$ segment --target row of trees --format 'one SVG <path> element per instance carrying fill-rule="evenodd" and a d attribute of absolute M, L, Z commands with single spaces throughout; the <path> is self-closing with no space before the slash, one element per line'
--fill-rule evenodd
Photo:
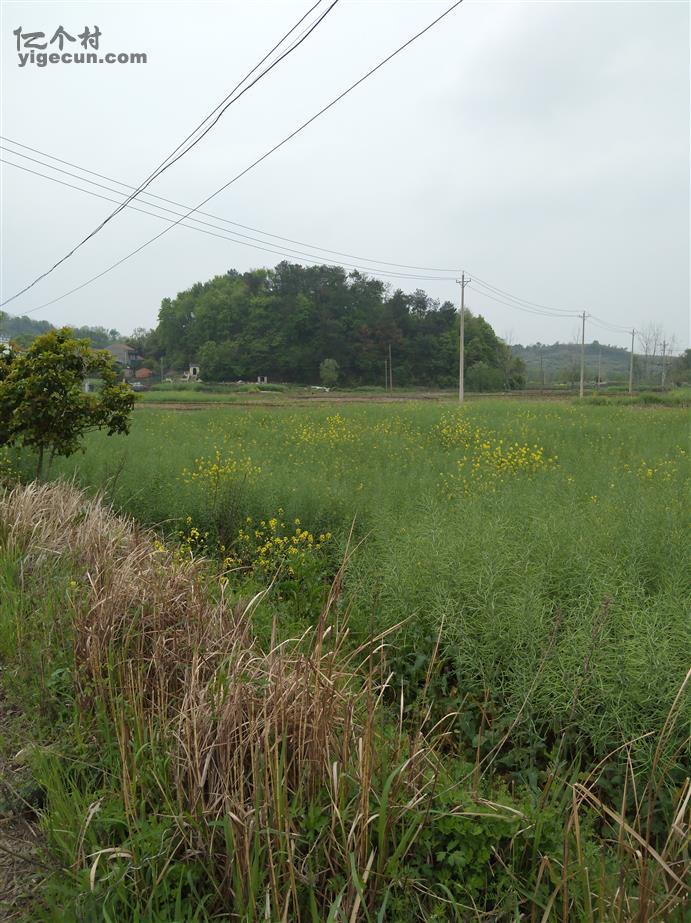
<path fill-rule="evenodd" d="M 451 387 L 457 383 L 459 328 L 458 312 L 451 302 L 440 303 L 419 289 L 410 295 L 399 289 L 390 294 L 383 282 L 333 266 L 306 267 L 284 261 L 272 269 L 242 273 L 232 270 L 162 301 L 157 328 L 149 332 L 139 331 L 130 341 L 142 355 L 163 362 L 170 368 L 184 368 L 193 362 L 199 363 L 202 377 L 208 381 L 251 379 L 261 374 L 280 381 L 314 383 L 320 379 L 320 365 L 326 357 L 335 361 L 341 382 L 351 385 L 384 383 L 384 361 L 391 346 L 394 383 L 400 385 Z M 525 368 L 482 316 L 466 313 L 466 383 L 470 389 L 487 390 L 523 387 Z"/>

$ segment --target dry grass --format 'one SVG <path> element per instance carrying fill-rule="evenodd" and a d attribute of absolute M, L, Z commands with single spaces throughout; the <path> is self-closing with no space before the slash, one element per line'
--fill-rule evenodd
<path fill-rule="evenodd" d="M 342 570 L 338 575 L 316 626 L 298 639 L 272 642 L 265 650 L 254 638 L 250 618 L 261 596 L 231 602 L 210 562 L 186 558 L 160 545 L 155 536 L 66 484 L 30 485 L 0 494 L 0 535 L 5 552 L 21 558 L 24 574 L 49 574 L 54 563 L 68 559 L 77 579 L 71 584 L 69 629 L 73 640 L 75 694 L 81 724 L 98 744 L 106 720 L 118 753 L 117 791 L 121 792 L 130 837 L 87 848 L 88 833 L 102 805 L 94 800 L 81 818 L 70 861 L 74 873 L 88 868 L 90 889 L 109 888 L 109 869 L 119 862 L 136 906 L 147 906 L 171 862 L 202 865 L 213 911 L 235 919 L 310 920 L 357 921 L 377 912 L 400 883 L 398 875 L 414 852 L 423 826 L 440 820 L 436 804 L 440 729 L 405 728 L 384 713 L 383 639 L 375 637 L 365 649 L 351 646 L 340 596 Z M 572 786 L 553 777 L 548 784 L 564 801 L 564 848 L 561 862 L 521 845 L 523 818 L 507 852 L 493 859 L 515 881 L 520 905 L 533 919 L 645 921 L 682 918 L 688 868 L 689 784 L 677 793 L 675 812 L 661 847 L 651 828 L 652 808 L 665 783 L 666 750 L 685 703 L 683 687 L 659 737 L 656 765 L 644 791 L 635 792 L 636 774 L 630 770 L 636 816 L 605 803 L 598 790 L 598 766 Z M 152 883 L 137 872 L 147 863 L 134 835 L 144 814 L 172 818 L 174 834 L 166 842 L 162 869 Z M 603 845 L 619 863 L 619 873 L 588 868 L 582 829 L 599 823 Z M 444 909 L 445 919 L 473 919 L 475 912 L 413 880 L 406 886 Z M 505 818 L 513 809 L 477 798 L 476 805 Z M 514 856 L 531 854 L 534 867 L 507 869 Z M 547 902 L 537 891 L 551 879 Z M 478 911 L 478 918 L 501 919 Z"/>
<path fill-rule="evenodd" d="M 121 756 L 123 797 L 134 815 L 139 809 L 134 750 L 145 741 L 172 754 L 165 803 L 180 821 L 176 853 L 201 858 L 211 871 L 221 903 L 227 910 L 262 899 L 280 919 L 299 919 L 300 891 L 309 885 L 321 907 L 334 903 L 348 916 L 381 885 L 371 872 L 376 852 L 381 873 L 393 828 L 407 828 L 406 811 L 423 800 L 435 776 L 425 737 L 418 735 L 414 745 L 402 736 L 382 749 L 380 734 L 381 689 L 374 683 L 374 659 L 382 650 L 378 638 L 367 649 L 345 650 L 347 626 L 337 621 L 341 574 L 336 579 L 317 626 L 302 637 L 261 650 L 252 637 L 250 615 L 258 597 L 231 605 L 207 561 L 185 559 L 161 547 L 156 537 L 67 485 L 32 485 L 16 488 L 0 498 L 0 518 L 6 525 L 5 547 L 23 554 L 25 568 L 38 568 L 56 557 L 69 555 L 83 577 L 72 598 L 76 694 L 85 721 L 104 706 L 117 734 Z M 330 811 L 315 840 L 307 849 L 300 831 L 306 810 L 321 799 Z M 260 850 L 269 874 L 261 876 L 261 895 L 253 863 Z M 384 809 L 377 793 L 393 769 Z M 362 661 L 370 664 L 363 688 Z M 409 849 L 415 831 L 407 831 Z"/>

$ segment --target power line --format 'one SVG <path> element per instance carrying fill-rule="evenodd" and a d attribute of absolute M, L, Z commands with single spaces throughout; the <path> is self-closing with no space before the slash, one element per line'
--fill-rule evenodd
<path fill-rule="evenodd" d="M 322 1 L 318 0 L 261 60 L 242 79 L 224 99 L 178 146 L 140 185 L 137 189 L 93 230 L 53 265 L 27 285 L 2 303 L 1 307 L 9 303 L 30 289 L 68 259 L 89 240 L 93 237 L 108 223 L 134 198 L 159 176 L 194 147 L 215 125 L 229 106 L 236 102 L 279 63 L 301 45 L 331 11 L 340 0 L 332 0 L 330 5 L 306 31 L 298 39 L 251 82 L 235 96 L 236 92 L 249 78 L 284 42 L 299 26 L 304 20 Z M 210 118 L 214 119 L 190 145 L 180 151 L 186 143 Z"/>
<path fill-rule="evenodd" d="M 292 248 L 275 249 L 276 245 L 266 241 L 223 228 L 197 218 L 190 218 L 181 222 L 182 226 L 214 237 L 262 251 L 289 258 L 299 257 L 305 262 L 315 265 L 323 264 L 322 257 L 318 254 L 299 251 Z M 347 268 L 371 273 L 380 276 L 421 281 L 450 281 L 455 277 L 447 277 L 435 275 L 423 275 L 405 272 L 398 273 L 376 267 L 370 267 L 339 261 L 335 261 L 337 265 Z M 121 201 L 65 181 L 4 159 L 0 158 L 0 162 L 64 186 L 116 204 Z M 532 315 L 562 318 L 566 316 L 581 316 L 575 312 L 570 315 L 556 314 L 549 311 L 526 307 L 522 304 L 516 303 L 486 292 L 479 288 L 478 293 L 489 300 Z M 126 194 L 107 185 L 87 179 L 69 171 L 61 169 L 0 145 L 0 149 L 71 177 L 114 193 L 120 197 Z M 608 323 L 593 315 L 588 315 L 596 325 L 601 327 L 619 332 L 631 332 L 626 328 Z M 130 202 L 125 205 L 132 210 L 173 223 L 172 219 L 152 211 L 136 206 Z M 145 202 L 143 204 L 169 213 L 179 218 L 179 213 L 171 209 L 153 203 Z M 102 178 L 109 179 L 103 175 L 74 165 L 76 169 L 80 169 L 91 174 Z M 412 269 L 416 268 L 407 264 L 387 263 L 383 265 L 398 266 Z M 169 202 L 173 201 L 148 193 L 147 197 Z M 216 218 L 225 223 L 238 226 L 236 222 L 232 222 L 221 218 Z M 324 248 L 313 246 L 317 250 L 321 249 L 327 252 L 339 254 L 339 251 L 328 251 Z M 372 262 L 377 262 L 362 256 L 361 260 Z M 290 240 L 290 238 L 280 238 L 276 235 L 266 235 L 275 237 L 282 240 Z M 115 180 L 109 180 L 124 186 L 128 185 Z M 52 158 L 68 165 L 73 165 L 56 158 Z M 23 145 L 18 145 L 27 149 L 36 150 Z M 490 283 L 482 283 L 483 286 L 489 287 Z M 208 214 L 201 211 L 197 214 L 204 215 Z M 205 227 L 195 227 L 196 223 Z M 203 230 L 207 227 L 214 231 Z M 262 246 L 268 242 L 271 246 Z M 179 207 L 187 208 L 187 206 L 179 205 Z M 525 302 L 529 304 L 536 304 L 533 302 Z M 256 243 L 247 243 L 252 240 Z M 193 221 L 195 225 L 187 222 Z M 491 287 L 496 290 L 496 285 Z M 224 233 L 213 233 L 217 231 Z"/>
<path fill-rule="evenodd" d="M 548 310 L 542 310 L 535 308 L 527 307 L 521 304 L 513 302 L 487 292 L 481 289 L 475 289 L 482 297 L 494 302 L 498 303 L 531 315 L 549 317 L 560 319 L 564 319 L 570 317 L 580 317 L 580 312 L 573 312 L 569 314 L 555 313 Z M 475 281 L 475 276 L 472 280 Z"/>
<path fill-rule="evenodd" d="M 289 243 L 294 243 L 311 250 L 315 250 L 364 262 L 405 269 L 433 273 L 458 273 L 458 269 L 403 264 L 366 257 L 356 254 L 335 250 L 295 239 L 275 234 L 197 209 L 191 209 L 198 214 L 226 224 Z M 130 189 L 136 188 L 123 182 L 72 163 L 0 135 L 1 139 L 13 144 L 80 171 Z M 123 195 L 123 193 L 68 171 L 64 170 L 1 145 L 0 149 L 17 156 L 80 180 Z M 175 201 L 161 196 L 146 192 L 144 196 L 190 211 L 190 206 Z M 239 236 L 254 240 L 258 239 L 233 231 Z M 159 208 L 163 207 L 149 202 L 145 204 Z M 173 213 L 171 209 L 162 209 Z"/>
<path fill-rule="evenodd" d="M 384 274 L 400 278 L 413 278 L 423 281 L 450 281 L 450 278 L 434 275 L 422 275 L 403 273 L 384 272 L 378 266 L 385 266 L 431 273 L 457 273 L 454 269 L 413 265 L 380 260 L 331 249 L 271 233 L 200 210 L 196 210 L 197 214 L 234 227 L 239 227 L 281 241 L 297 244 L 311 251 L 315 250 L 338 256 L 344 256 L 357 260 L 357 264 L 333 261 L 339 265 L 379 274 Z M 492 301 L 533 315 L 551 317 L 580 316 L 579 312 L 547 307 L 505 291 L 490 283 L 474 277 L 479 284 L 478 293 Z M 126 183 L 0 135 L 0 139 L 54 161 L 129 189 L 135 188 Z M 126 194 L 121 191 L 32 157 L 0 144 L 0 149 L 29 161 L 122 196 Z M 317 264 L 321 258 L 316 254 L 285 247 L 281 249 L 269 249 L 265 246 L 259 246 L 255 249 L 287 256 L 306 256 Z M 589 318 L 597 325 L 613 331 L 630 333 L 630 329 L 604 320 L 596 315 L 589 314 Z M 152 193 L 144 193 L 145 197 L 189 210 L 189 206 Z M 271 242 L 235 231 L 231 231 L 234 235 L 245 240 L 277 247 Z M 178 212 L 152 202 L 145 205 L 179 216 Z M 193 222 L 219 230 L 226 230 L 196 218 L 189 218 Z M 56 182 L 61 181 L 45 174 L 23 168 L 28 172 Z M 67 183 L 62 184 L 94 195 L 92 191 Z M 128 205 L 131 209 L 158 217 L 162 216 Z M 371 268 L 364 267 L 361 263 L 373 263 L 379 265 Z M 5 160 L 1 162 L 23 169 L 20 165 Z M 496 292 L 505 292 L 507 299 L 497 296 Z M 186 228 L 201 230 L 185 223 Z M 108 201 L 115 201 L 104 197 Z"/>
<path fill-rule="evenodd" d="M 306 262 L 322 265 L 323 261 L 318 254 L 308 254 L 294 250 L 288 252 L 251 243 L 228 235 L 233 233 L 210 223 L 194 218 L 187 219 L 225 233 L 215 233 L 185 222 L 176 222 L 171 218 L 129 203 L 126 207 L 133 210 L 173 224 L 180 223 L 183 227 L 221 239 L 280 256 L 291 258 L 297 255 Z M 0 157 L 0 162 L 67 187 L 115 204 L 121 201 L 99 193 L 31 169 Z M 450 281 L 452 277 L 429 276 L 406 273 L 399 273 L 340 262 L 339 266 L 394 278 L 402 278 L 420 281 Z M 170 209 L 163 209 L 183 218 Z M 94 184 L 101 187 L 117 192 L 100 184 Z M 32 313 L 39 308 L 35 308 L 25 314 Z"/>
<path fill-rule="evenodd" d="M 580 315 L 581 312 L 573 309 L 568 309 L 556 308 L 527 300 L 513 294 L 497 287 L 492 284 L 487 282 L 474 274 L 474 281 L 493 292 L 519 303 L 529 308 L 546 311 L 555 316 L 562 315 Z"/>
<path fill-rule="evenodd" d="M 217 238 L 226 240 L 276 255 L 290 258 L 299 257 L 304 261 L 316 265 L 322 264 L 322 259 L 319 254 L 307 253 L 290 248 L 276 249 L 272 247 L 262 246 L 266 241 L 233 232 L 197 218 L 189 218 L 181 222 L 182 226 Z M 398 273 L 376 267 L 369 267 L 340 261 L 336 264 L 344 267 L 387 277 L 423 281 L 451 281 L 454 277 L 449 277 L 430 275 L 422 275 L 404 272 Z M 120 201 L 90 190 L 4 159 L 0 158 L 0 162 L 64 186 L 107 201 L 116 203 Z M 568 316 L 581 316 L 575 312 L 571 315 L 556 314 L 535 308 L 529 308 L 478 289 L 478 293 L 489 300 L 532 315 L 538 316 L 555 317 L 562 319 Z M 80 177 L 76 174 L 47 165 L 36 159 L 19 154 L 34 163 L 38 163 L 80 180 L 122 196 L 122 192 L 100 183 Z M 144 208 L 134 205 L 130 202 L 127 207 L 135 211 L 166 221 L 171 224 L 175 223 L 172 219 Z M 144 204 L 172 214 L 179 218 L 179 214 L 171 209 L 145 202 Z M 604 326 L 624 330 L 615 325 L 610 325 L 595 319 L 597 326 Z M 187 222 L 192 221 L 204 227 L 197 227 Z M 5 147 L 0 145 L 0 149 L 10 151 Z M 208 232 L 205 227 L 214 229 Z M 386 264 L 390 265 L 406 265 L 404 264 Z M 16 156 L 17 152 L 9 151 Z M 247 243 L 253 240 L 257 243 Z M 238 239 L 235 235 L 245 239 Z M 217 230 L 224 233 L 215 233 Z"/>
<path fill-rule="evenodd" d="M 397 48 L 308 119 L 292 132 L 207 197 L 185 215 L 117 261 L 79 285 L 25 313 L 29 314 L 53 304 L 93 283 L 134 256 L 170 231 L 174 227 L 245 175 L 286 144 L 321 116 L 332 108 L 346 96 L 414 42 L 446 17 L 464 1 L 457 0 L 453 4 L 426 26 Z"/>
<path fill-rule="evenodd" d="M 629 333 L 631 332 L 631 328 L 605 321 L 597 316 L 591 314 L 590 317 L 595 324 L 603 328 L 618 332 L 624 332 Z"/>

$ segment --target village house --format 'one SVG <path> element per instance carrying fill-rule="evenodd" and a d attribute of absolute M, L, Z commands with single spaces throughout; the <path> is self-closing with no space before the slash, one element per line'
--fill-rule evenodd
<path fill-rule="evenodd" d="M 108 346 L 107 351 L 111 353 L 116 362 L 124 368 L 131 367 L 133 362 L 140 358 L 137 354 L 134 348 L 123 342 L 118 342 Z"/>
<path fill-rule="evenodd" d="M 115 361 L 121 368 L 125 379 L 132 378 L 134 373 L 132 366 L 140 358 L 135 349 L 123 341 L 108 345 L 107 350 L 113 357 Z"/>

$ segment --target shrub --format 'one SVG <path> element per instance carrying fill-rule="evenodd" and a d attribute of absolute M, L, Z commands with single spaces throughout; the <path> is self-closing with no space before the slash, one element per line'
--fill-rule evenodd
<path fill-rule="evenodd" d="M 125 385 L 119 383 L 109 354 L 104 351 L 93 352 L 87 340 L 72 339 L 68 327 L 38 336 L 24 353 L 12 355 L 5 352 L 0 367 L 0 442 L 9 445 L 21 445 L 37 450 L 36 478 L 42 476 L 45 452 L 49 452 L 51 462 L 54 456 L 70 456 L 78 450 L 85 433 L 95 429 L 105 429 L 109 435 L 129 432 L 129 420 L 135 397 Z M 84 381 L 91 377 L 98 377 L 103 382 L 97 394 L 84 393 Z"/>

